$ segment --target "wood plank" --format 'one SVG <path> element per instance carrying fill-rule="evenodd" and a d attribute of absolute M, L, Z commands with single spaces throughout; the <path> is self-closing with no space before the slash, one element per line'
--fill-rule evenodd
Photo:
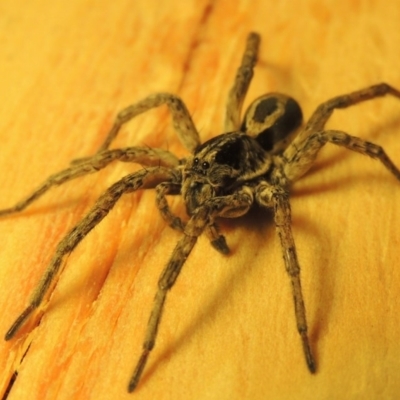
<path fill-rule="evenodd" d="M 137 360 L 159 275 L 181 234 L 166 226 L 156 210 L 154 191 L 125 196 L 110 214 L 71 255 L 38 328 L 32 320 L 14 340 L 0 343 L 1 372 L 0 394 L 11 388 L 6 399 L 165 399 L 394 398 L 398 397 L 400 274 L 397 264 L 400 233 L 400 185 L 376 162 L 329 145 L 321 153 L 310 173 L 293 187 L 293 228 L 299 256 L 311 338 L 319 367 L 314 377 L 307 371 L 295 325 L 290 287 L 270 214 L 256 211 L 241 219 L 222 222 L 221 226 L 233 253 L 228 258 L 218 254 L 201 237 L 168 299 L 158 338 L 136 393 L 128 394 L 125 388 Z M 281 91 L 299 99 L 306 117 L 325 99 L 385 80 L 400 89 L 400 61 L 399 4 L 368 1 L 283 2 L 272 5 L 262 0 L 169 2 L 116 0 L 102 5 L 86 0 L 64 2 L 5 0 L 1 4 L 0 88 L 3 100 L 0 109 L 0 209 L 13 204 L 42 182 L 45 177 L 68 166 L 71 159 L 93 154 L 104 138 L 118 110 L 152 93 L 165 90 L 181 95 L 190 110 L 204 140 L 221 132 L 226 99 L 249 31 L 254 30 L 262 35 L 261 57 L 246 102 L 267 91 Z M 3 333 L 24 307 L 47 265 L 59 240 L 80 220 L 101 193 L 121 176 L 139 167 L 116 163 L 103 171 L 56 188 L 23 213 L 0 220 L 0 307 L 3 311 L 0 328 Z M 382 145 L 400 167 L 399 101 L 383 99 L 335 113 L 329 125 Z M 167 148 L 180 156 L 187 154 L 175 135 L 165 108 L 149 112 L 124 128 L 114 147 L 145 145 Z M 172 198 L 172 209 L 182 216 L 185 208 L 179 198 Z M 12 386 L 8 385 L 16 368 L 19 374 Z"/>

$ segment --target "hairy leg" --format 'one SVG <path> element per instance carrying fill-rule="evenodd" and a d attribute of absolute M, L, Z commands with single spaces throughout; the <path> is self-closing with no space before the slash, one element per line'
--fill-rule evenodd
<path fill-rule="evenodd" d="M 168 93 L 157 93 L 151 95 L 140 101 L 126 108 L 119 112 L 109 133 L 108 134 L 106 139 L 99 149 L 98 152 L 108 149 L 111 143 L 115 138 L 119 132 L 122 125 L 131 120 L 135 117 L 151 109 L 163 105 L 167 105 L 171 113 L 174 127 L 182 144 L 192 153 L 200 143 L 199 135 L 188 110 L 183 102 L 178 96 Z"/>
<path fill-rule="evenodd" d="M 314 146 L 315 151 L 311 147 L 309 138 L 315 134 L 321 135 L 327 121 L 328 121 L 335 109 L 344 109 L 363 102 L 369 100 L 388 95 L 390 95 L 400 99 L 400 91 L 385 83 L 381 83 L 356 91 L 335 97 L 321 104 L 312 115 L 304 128 L 296 137 L 284 152 L 283 157 L 293 166 L 286 169 L 290 169 L 290 177 L 288 176 L 289 181 L 293 181 L 299 178 L 309 169 L 317 154 L 321 146 Z M 303 157 L 301 153 L 305 153 L 304 160 L 299 160 Z M 297 171 L 294 169 L 297 164 Z M 342 142 L 337 144 L 341 145 Z"/>
<path fill-rule="evenodd" d="M 327 143 L 331 143 L 348 149 L 378 160 L 400 181 L 400 171 L 389 158 L 384 150 L 381 146 L 375 144 L 350 135 L 344 132 L 335 130 L 324 131 L 313 133 L 294 151 L 292 151 L 291 156 L 285 160 L 284 169 L 284 173 L 289 181 L 294 181 L 301 177 L 305 173 L 306 173 L 313 163 L 320 149 Z"/>
<path fill-rule="evenodd" d="M 172 213 L 170 209 L 169 205 L 165 196 L 169 194 L 175 195 L 180 193 L 181 185 L 180 183 L 172 182 L 163 182 L 156 186 L 156 204 L 163 218 L 168 224 L 172 228 L 182 232 L 184 229 L 184 224 L 181 219 Z"/>
<path fill-rule="evenodd" d="M 388 94 L 400 99 L 400 91 L 385 83 L 381 83 L 369 87 L 346 94 L 337 96 L 321 104 L 315 111 L 307 123 L 304 129 L 305 132 L 313 132 L 322 130 L 335 109 L 341 109 L 350 107 L 358 104 L 362 102 L 384 96 Z"/>
<path fill-rule="evenodd" d="M 229 93 L 228 97 L 224 128 L 226 132 L 236 131 L 240 129 L 241 123 L 241 112 L 244 99 L 253 76 L 253 70 L 256 63 L 260 40 L 260 36 L 255 33 L 250 33 L 247 38 L 246 47 L 242 59 L 240 67 L 238 68 L 234 84 Z"/>
<path fill-rule="evenodd" d="M 61 240 L 50 263 L 41 280 L 35 290 L 28 306 L 14 322 L 6 334 L 5 339 L 10 340 L 21 327 L 34 310 L 40 306 L 46 298 L 47 301 L 53 290 L 62 271 L 63 259 L 74 250 L 76 246 L 80 243 L 93 228 L 98 225 L 111 210 L 122 195 L 139 189 L 146 185 L 149 181 L 156 179 L 161 179 L 165 180 L 173 178 L 172 172 L 166 168 L 158 167 L 154 167 L 147 170 L 142 170 L 126 176 L 114 184 L 97 200 L 95 204 L 85 217 Z"/>
<path fill-rule="evenodd" d="M 168 291 L 172 288 L 187 258 L 190 254 L 198 238 L 211 221 L 218 216 L 225 216 L 229 215 L 230 217 L 242 215 L 247 212 L 253 201 L 253 196 L 251 190 L 247 188 L 243 188 L 234 194 L 228 196 L 212 198 L 196 210 L 186 225 L 184 231 L 184 236 L 179 240 L 167 265 L 161 275 L 158 282 L 158 287 L 148 323 L 141 354 L 128 387 L 128 391 L 131 392 L 135 389 L 139 381 L 147 361 L 149 355 L 155 344 L 159 325 L 163 312 L 165 302 Z"/>
<path fill-rule="evenodd" d="M 179 231 L 184 231 L 185 225 L 182 220 L 171 212 L 168 202 L 165 196 L 168 194 L 175 195 L 180 193 L 181 185 L 173 182 L 163 182 L 156 187 L 156 204 L 163 218 L 168 224 L 171 227 Z M 211 244 L 215 249 L 223 254 L 229 254 L 229 248 L 223 235 L 219 235 L 219 230 L 217 224 L 211 220 L 205 229 L 205 233 L 209 239 Z"/>
<path fill-rule="evenodd" d="M 261 182 L 259 186 L 256 190 L 256 202 L 262 206 L 274 209 L 274 217 L 276 229 L 280 240 L 286 270 L 291 280 L 297 329 L 301 337 L 302 341 L 303 350 L 308 368 L 313 374 L 316 370 L 316 366 L 309 342 L 306 315 L 306 311 L 302 292 L 300 276 L 300 267 L 297 256 L 296 249 L 291 227 L 291 212 L 288 193 L 282 188 Z"/>
<path fill-rule="evenodd" d="M 52 175 L 40 186 L 24 199 L 20 201 L 12 207 L 6 209 L 0 210 L 0 217 L 6 215 L 18 212 L 23 210 L 53 187 L 62 185 L 62 184 L 79 177 L 96 172 L 116 160 L 127 162 L 134 162 L 149 166 L 165 166 L 174 167 L 178 165 L 179 161 L 172 153 L 159 149 L 152 149 L 145 147 L 133 147 L 127 148 L 103 151 L 89 158 L 74 162 L 69 168 Z"/>

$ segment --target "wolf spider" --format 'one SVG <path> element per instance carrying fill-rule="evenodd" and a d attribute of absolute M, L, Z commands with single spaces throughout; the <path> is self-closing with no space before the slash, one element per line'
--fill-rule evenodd
<path fill-rule="evenodd" d="M 167 93 L 154 94 L 120 111 L 104 143 L 94 156 L 73 161 L 70 167 L 49 177 L 37 190 L 13 207 L 0 211 L 1 216 L 21 211 L 53 187 L 84 175 L 96 172 L 116 160 L 142 164 L 145 168 L 124 177 L 107 189 L 84 218 L 60 241 L 51 262 L 34 292 L 28 306 L 18 317 L 5 335 L 5 340 L 12 339 L 31 314 L 48 298 L 63 268 L 62 261 L 109 212 L 122 195 L 140 189 L 155 188 L 157 206 L 164 220 L 173 228 L 183 233 L 159 279 L 152 311 L 148 323 L 141 355 L 128 386 L 130 392 L 136 388 L 150 353 L 154 346 L 168 291 L 173 287 L 182 267 L 200 235 L 204 232 L 214 248 L 221 253 L 228 254 L 229 248 L 216 223 L 217 217 L 234 218 L 245 215 L 254 204 L 273 209 L 275 225 L 281 244 L 285 266 L 291 281 L 296 322 L 308 368 L 312 374 L 316 371 L 316 365 L 309 342 L 305 310 L 300 279 L 300 269 L 291 228 L 291 213 L 289 201 L 289 186 L 309 170 L 320 149 L 328 142 L 379 160 L 400 181 L 400 171 L 392 162 L 381 147 L 338 130 L 324 130 L 325 125 L 335 109 L 344 108 L 388 94 L 400 98 L 400 91 L 383 83 L 330 99 L 319 106 L 300 132 L 296 134 L 302 122 L 302 112 L 295 99 L 279 93 L 266 94 L 253 101 L 246 111 L 242 123 L 240 118 L 243 101 L 252 78 L 260 41 L 259 34 L 249 33 L 246 46 L 233 86 L 229 92 L 223 133 L 201 144 L 198 132 L 183 101 L 175 95 Z M 110 145 L 123 125 L 138 115 L 161 105 L 166 105 L 172 114 L 173 124 L 179 138 L 191 155 L 181 160 L 167 150 L 144 147 L 133 147 L 109 150 Z M 185 223 L 171 212 L 165 196 L 182 194 L 189 220 Z"/>

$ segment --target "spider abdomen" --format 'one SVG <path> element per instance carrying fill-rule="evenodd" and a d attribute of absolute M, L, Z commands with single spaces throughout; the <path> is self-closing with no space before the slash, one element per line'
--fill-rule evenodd
<path fill-rule="evenodd" d="M 290 97 L 279 93 L 271 93 L 259 97 L 251 103 L 245 113 L 241 129 L 246 134 L 255 138 L 264 150 L 274 154 L 278 153 L 285 149 L 292 140 L 296 129 L 301 125 L 303 117 L 301 109 L 297 101 Z"/>

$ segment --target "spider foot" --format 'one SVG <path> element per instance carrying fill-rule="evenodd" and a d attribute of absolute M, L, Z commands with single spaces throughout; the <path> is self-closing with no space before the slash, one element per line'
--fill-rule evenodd
<path fill-rule="evenodd" d="M 307 334 L 301 334 L 303 347 L 304 352 L 308 368 L 311 373 L 315 373 L 316 371 L 316 364 L 313 356 L 311 350 Z"/>
<path fill-rule="evenodd" d="M 129 380 L 128 388 L 128 392 L 132 392 L 136 389 L 146 363 L 149 354 L 149 350 L 144 350 L 139 360 L 135 370 L 130 381 Z"/>
<path fill-rule="evenodd" d="M 5 336 L 5 341 L 8 341 L 14 337 L 17 332 L 25 322 L 35 309 L 37 307 L 33 304 L 30 304 L 20 315 L 15 321 L 12 325 L 7 332 Z"/>

